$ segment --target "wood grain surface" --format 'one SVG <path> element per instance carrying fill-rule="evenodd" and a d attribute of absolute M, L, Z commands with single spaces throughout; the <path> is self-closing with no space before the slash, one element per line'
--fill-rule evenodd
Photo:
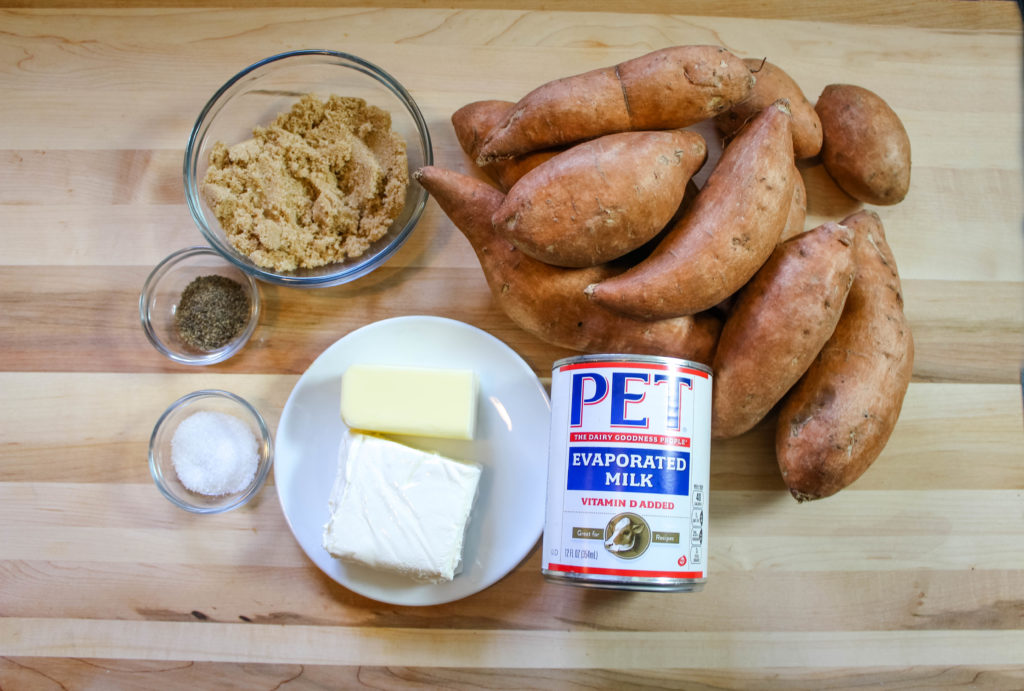
<path fill-rule="evenodd" d="M 1024 688 L 1024 425 L 1021 378 L 1024 344 L 1021 15 L 1014 2 L 804 3 L 713 2 L 547 3 L 465 2 L 297 3 L 0 2 L 0 600 L 0 688 L 744 688 Z M 151 268 L 174 249 L 203 243 L 185 205 L 180 171 L 185 143 L 199 109 L 227 77 L 262 57 L 293 48 L 322 47 L 354 53 L 384 67 L 409 88 L 429 123 L 438 165 L 470 172 L 447 118 L 472 99 L 516 99 L 542 82 L 680 43 L 718 43 L 744 57 L 767 56 L 790 72 L 812 101 L 829 82 L 856 83 L 880 93 L 903 119 L 913 144 L 913 185 L 903 204 L 879 209 L 904 281 L 906 309 L 918 346 L 913 379 L 898 425 L 882 456 L 857 483 L 830 499 L 799 505 L 786 493 L 773 458 L 771 420 L 712 449 L 709 583 L 701 594 L 661 594 L 587 590 L 544 582 L 538 548 L 498 584 L 464 600 L 434 607 L 400 607 L 367 600 L 335 583 L 312 564 L 289 532 L 272 480 L 249 506 L 215 518 L 190 515 L 165 502 L 151 482 L 145 458 L 152 425 L 171 400 L 199 388 L 226 388 L 252 401 L 274 429 L 291 389 L 318 353 L 355 328 L 392 315 L 431 314 L 467 321 L 511 345 L 547 383 L 552 361 L 569 353 L 521 332 L 493 303 L 472 249 L 432 201 L 410 241 L 382 269 L 348 286 L 309 291 L 263 285 L 264 316 L 249 346 L 225 364 L 199 369 L 174 364 L 152 349 L 138 324 L 138 292 Z M 858 209 L 813 159 L 801 166 L 810 199 L 807 228 Z"/>

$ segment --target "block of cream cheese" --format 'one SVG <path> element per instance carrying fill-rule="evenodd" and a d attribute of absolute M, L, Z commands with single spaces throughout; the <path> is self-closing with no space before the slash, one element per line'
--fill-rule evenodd
<path fill-rule="evenodd" d="M 342 374 L 341 397 L 341 415 L 346 425 L 354 429 L 385 433 L 463 439 L 473 439 L 477 416 L 478 378 L 472 370 L 353 364 Z"/>
<path fill-rule="evenodd" d="M 481 467 L 412 448 L 377 436 L 349 433 L 344 438 L 339 456 L 339 470 L 330 501 L 331 518 L 324 528 L 323 546 L 334 557 L 376 568 L 402 573 L 421 582 L 450 582 L 460 570 L 465 533 L 481 476 Z"/>

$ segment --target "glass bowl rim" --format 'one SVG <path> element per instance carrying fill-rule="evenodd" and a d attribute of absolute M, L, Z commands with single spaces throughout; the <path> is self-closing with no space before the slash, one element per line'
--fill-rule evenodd
<path fill-rule="evenodd" d="M 423 166 L 433 165 L 432 141 L 425 118 L 413 97 L 397 79 L 375 64 L 351 54 L 328 49 L 301 49 L 278 53 L 260 60 L 240 70 L 219 88 L 204 106 L 194 124 L 187 143 L 183 164 L 183 174 L 186 202 L 194 222 L 211 247 L 239 269 L 263 281 L 277 285 L 312 288 L 333 286 L 352 281 L 369 273 L 385 262 L 404 244 L 422 216 L 429 197 L 425 189 L 420 188 L 408 221 L 393 239 L 374 256 L 361 264 L 320 276 L 294 276 L 287 273 L 278 273 L 240 260 L 216 235 L 209 226 L 199 200 L 197 172 L 200 140 L 205 137 L 209 124 L 223 105 L 222 100 L 235 87 L 252 73 L 290 58 L 324 58 L 338 65 L 358 71 L 372 78 L 387 88 L 406 108 L 416 127 L 424 154 Z"/>
<path fill-rule="evenodd" d="M 148 460 L 151 477 L 161 494 L 173 504 L 182 509 L 197 514 L 214 514 L 227 512 L 246 504 L 264 485 L 274 461 L 274 451 L 272 434 L 263 417 L 255 407 L 245 399 L 231 392 L 220 389 L 202 389 L 183 395 L 167 407 L 159 417 L 150 436 Z M 202 507 L 185 502 L 173 494 L 165 485 L 163 478 L 163 472 L 158 466 L 154 451 L 159 433 L 171 415 L 190 403 L 204 398 L 216 398 L 229 400 L 239 405 L 248 412 L 255 421 L 259 436 L 258 440 L 260 449 L 266 449 L 265 455 L 261 452 L 256 474 L 247 489 L 239 494 L 235 500 L 222 506 Z"/>
<path fill-rule="evenodd" d="M 173 350 L 161 339 L 153 325 L 149 312 L 148 303 L 155 286 L 179 263 L 194 256 L 207 255 L 224 261 L 224 255 L 207 246 L 193 246 L 177 250 L 166 257 L 154 267 L 145 280 L 139 299 L 139 317 L 145 334 L 152 345 L 162 354 L 175 362 L 188 365 L 203 366 L 224 362 L 239 352 L 250 339 L 255 331 L 262 309 L 260 293 L 258 286 L 253 276 L 233 263 L 225 264 L 230 268 L 239 270 L 245 279 L 245 287 L 251 302 L 249 318 L 245 328 L 235 339 L 218 349 L 200 354 L 183 354 Z"/>

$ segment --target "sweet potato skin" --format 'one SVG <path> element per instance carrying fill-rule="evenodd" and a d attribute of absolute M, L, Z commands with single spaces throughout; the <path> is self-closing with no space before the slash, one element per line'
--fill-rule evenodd
<path fill-rule="evenodd" d="M 718 439 L 735 437 L 748 431 L 764 418 L 807 369 L 835 329 L 853 280 L 855 266 L 852 251 L 853 235 L 849 228 L 829 222 L 780 244 L 765 264 L 738 294 L 723 328 L 713 364 L 715 383 L 713 388 L 712 437 Z"/>
<path fill-rule="evenodd" d="M 456 137 L 461 147 L 466 154 L 475 159 L 482 143 L 493 128 L 501 122 L 515 104 L 511 101 L 501 100 L 482 100 L 468 103 L 453 112 L 451 116 L 451 120 Z"/>
<path fill-rule="evenodd" d="M 777 65 L 761 59 L 745 59 L 744 62 L 755 76 L 756 82 L 747 98 L 715 117 L 714 121 L 718 130 L 727 140 L 732 138 L 754 117 L 763 109 L 783 97 L 789 101 L 792 115 L 792 130 L 795 158 L 800 159 L 816 156 L 822 148 L 822 130 L 820 120 L 812 104 L 792 77 Z"/>
<path fill-rule="evenodd" d="M 898 203 L 904 199 L 909 190 L 911 169 L 911 153 L 909 137 L 899 117 L 881 97 L 865 88 L 846 84 L 833 84 L 825 87 L 815 107 L 821 121 L 823 133 L 822 162 L 826 170 L 842 190 L 857 200 L 878 205 L 890 205 Z"/>
<path fill-rule="evenodd" d="M 912 374 L 915 344 L 903 308 L 903 299 L 898 271 L 877 213 L 863 210 L 841 221 L 853 230 L 856 273 L 842 314 L 833 334 L 797 385 L 787 394 L 779 411 L 776 432 L 776 455 L 784 481 L 798 502 L 831 496 L 859 478 L 881 453 L 895 426 Z"/>
<path fill-rule="evenodd" d="M 511 101 L 497 100 L 484 100 L 469 103 L 455 111 L 451 117 L 453 128 L 462 149 L 472 161 L 476 160 L 482 143 L 490 131 L 501 122 L 515 104 Z M 534 168 L 550 159 L 564 149 L 559 148 L 534 152 L 521 156 L 491 161 L 480 168 L 502 191 L 507 192 L 520 178 Z"/>
<path fill-rule="evenodd" d="M 683 128 L 711 117 L 747 96 L 755 80 L 743 61 L 723 48 L 715 46 L 674 46 L 649 53 L 611 67 L 606 67 L 552 81 L 538 87 L 519 100 L 502 123 L 493 129 L 480 149 L 477 164 L 623 131 Z"/>
<path fill-rule="evenodd" d="M 798 168 L 795 172 L 793 195 L 788 216 L 780 236 L 780 243 L 804 232 L 807 209 L 807 200 L 806 185 Z"/>
<path fill-rule="evenodd" d="M 554 267 L 526 256 L 493 230 L 490 218 L 503 196 L 499 191 L 474 178 L 433 166 L 420 168 L 414 175 L 473 246 L 493 296 L 508 317 L 521 328 L 548 343 L 582 352 L 615 352 L 659 354 L 710 363 L 721 328 L 721 318 L 710 314 L 648 322 L 637 320 L 612 312 L 590 302 L 583 293 L 585 285 L 622 270 L 611 264 L 575 269 Z"/>
<path fill-rule="evenodd" d="M 620 64 L 617 69 L 633 129 L 665 129 L 687 126 L 712 117 L 747 97 L 756 80 L 742 60 L 723 48 L 716 46 L 675 46 L 656 51 Z"/>
<path fill-rule="evenodd" d="M 664 228 L 680 206 L 688 181 L 706 160 L 707 148 L 703 136 L 688 130 L 617 132 L 572 147 L 529 172 L 512 187 L 492 219 L 495 229 L 526 255 L 563 268 L 592 266 L 618 258 L 644 244 Z"/>
<path fill-rule="evenodd" d="M 765 109 L 726 148 L 719 162 L 687 213 L 659 244 L 647 259 L 620 275 L 587 288 L 590 297 L 604 306 L 642 319 L 655 319 L 698 313 L 719 304 L 745 284 L 767 259 L 777 244 L 789 213 L 797 171 L 794 163 L 788 108 L 783 100 Z"/>

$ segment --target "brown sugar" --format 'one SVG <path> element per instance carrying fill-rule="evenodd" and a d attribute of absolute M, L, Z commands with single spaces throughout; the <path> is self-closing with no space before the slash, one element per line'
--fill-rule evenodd
<path fill-rule="evenodd" d="M 252 139 L 228 147 L 219 141 L 214 145 L 201 191 L 234 247 L 258 265 L 278 271 L 312 268 L 362 255 L 373 242 L 384 236 L 403 208 L 408 179 L 406 142 L 392 130 L 390 114 L 358 98 L 331 96 L 325 101 L 308 94 L 267 127 L 255 127 Z"/>

